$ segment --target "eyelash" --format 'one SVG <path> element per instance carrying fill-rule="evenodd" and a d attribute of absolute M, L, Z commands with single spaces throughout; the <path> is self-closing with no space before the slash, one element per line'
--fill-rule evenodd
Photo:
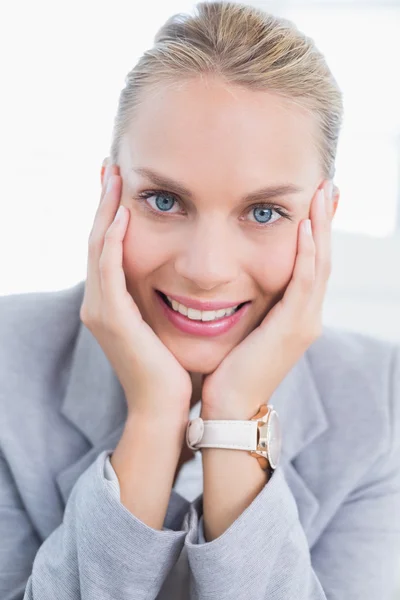
<path fill-rule="evenodd" d="M 139 194 L 136 200 L 144 204 L 147 210 L 151 211 L 152 215 L 158 218 L 165 219 L 164 215 L 169 213 L 166 211 L 157 211 L 144 201 L 153 196 L 160 196 L 164 195 L 172 199 L 179 204 L 180 200 L 173 193 L 160 190 L 154 190 L 152 191 L 146 191 Z M 274 210 L 277 213 L 282 217 L 291 221 L 292 217 L 282 207 L 274 205 L 270 203 L 258 203 L 248 207 L 249 212 L 257 208 Z M 276 221 L 263 223 L 251 222 L 258 228 L 272 227 L 280 221 L 278 218 Z M 180 213 L 171 213 L 175 215 Z"/>

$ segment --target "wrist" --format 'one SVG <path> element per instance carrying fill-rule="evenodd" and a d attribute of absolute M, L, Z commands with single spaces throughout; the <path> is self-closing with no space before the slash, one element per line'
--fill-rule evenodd
<path fill-rule="evenodd" d="M 144 414 L 136 412 L 129 412 L 122 435 L 110 459 L 120 484 L 120 498 L 122 503 L 133 514 L 149 526 L 155 529 L 162 529 L 173 484 L 173 479 L 181 449 L 185 426 L 184 423 L 171 418 Z"/>
<path fill-rule="evenodd" d="M 201 411 L 199 416 L 204 420 L 249 420 L 258 412 L 260 403 L 257 405 L 249 408 L 243 407 L 236 408 L 231 407 L 223 408 L 214 407 L 216 408 L 210 408 L 202 405 Z"/>
<path fill-rule="evenodd" d="M 189 415 L 161 414 L 153 414 L 144 411 L 130 410 L 128 413 L 124 429 L 124 435 L 128 436 L 133 435 L 138 432 L 148 435 L 148 439 L 154 444 L 154 440 L 168 440 L 170 444 L 176 439 L 178 441 L 184 434 L 187 424 Z"/>

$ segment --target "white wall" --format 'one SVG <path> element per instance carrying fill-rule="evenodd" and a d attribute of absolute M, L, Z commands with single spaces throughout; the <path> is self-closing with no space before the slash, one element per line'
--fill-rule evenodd
<path fill-rule="evenodd" d="M 332 259 L 333 267 L 328 287 L 324 309 L 324 322 L 330 325 L 342 327 L 346 329 L 362 331 L 382 338 L 400 342 L 400 235 L 389 238 L 372 238 L 368 236 L 347 234 L 335 232 L 333 239 Z"/>

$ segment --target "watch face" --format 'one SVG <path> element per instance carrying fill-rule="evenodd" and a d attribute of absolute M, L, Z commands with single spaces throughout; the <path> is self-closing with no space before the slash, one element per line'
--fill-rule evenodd
<path fill-rule="evenodd" d="M 278 464 L 281 451 L 281 446 L 282 440 L 281 429 L 279 419 L 277 413 L 273 410 L 270 415 L 268 422 L 268 454 L 269 462 L 272 468 L 276 468 Z"/>

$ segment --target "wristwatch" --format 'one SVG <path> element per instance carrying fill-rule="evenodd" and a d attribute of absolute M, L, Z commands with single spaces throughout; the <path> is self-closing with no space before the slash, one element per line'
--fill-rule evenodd
<path fill-rule="evenodd" d="M 195 451 L 205 448 L 223 448 L 249 451 L 250 455 L 256 458 L 263 470 L 273 470 L 277 467 L 280 458 L 282 438 L 279 417 L 272 405 L 262 404 L 257 413 L 249 420 L 204 420 L 200 417 L 188 421 L 186 432 L 186 440 L 188 447 Z"/>

